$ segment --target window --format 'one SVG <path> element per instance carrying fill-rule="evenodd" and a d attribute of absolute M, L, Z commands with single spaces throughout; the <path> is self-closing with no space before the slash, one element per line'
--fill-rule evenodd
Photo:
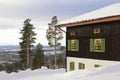
<path fill-rule="evenodd" d="M 85 69 L 85 64 L 81 63 L 78 63 L 78 68 L 81 69 Z"/>
<path fill-rule="evenodd" d="M 95 64 L 94 66 L 95 68 L 100 67 L 103 65 Z"/>
<path fill-rule="evenodd" d="M 75 31 L 71 31 L 70 34 L 70 36 L 75 36 L 76 32 L 75 34 Z"/>
<path fill-rule="evenodd" d="M 74 64 L 76 64 L 74 62 L 70 62 L 70 71 L 74 70 L 75 68 Z"/>
<path fill-rule="evenodd" d="M 90 39 L 90 52 L 105 52 L 105 39 Z"/>
<path fill-rule="evenodd" d="M 79 51 L 79 40 L 68 40 L 68 51 Z"/>
<path fill-rule="evenodd" d="M 100 28 L 94 28 L 93 30 L 93 34 L 99 34 L 101 32 Z"/>
<path fill-rule="evenodd" d="M 101 47 L 102 47 L 101 43 L 101 39 L 95 39 L 94 42 L 94 51 L 97 52 L 101 52 Z"/>

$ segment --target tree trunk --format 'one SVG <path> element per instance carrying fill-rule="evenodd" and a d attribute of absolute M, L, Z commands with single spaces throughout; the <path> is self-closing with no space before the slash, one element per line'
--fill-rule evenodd
<path fill-rule="evenodd" d="M 56 49 L 56 35 L 55 38 L 55 55 L 54 53 L 55 57 L 55 70 L 57 67 L 57 60 Z"/>
<path fill-rule="evenodd" d="M 29 66 L 30 64 L 29 60 L 30 62 L 29 58 L 30 60 L 29 52 L 29 38 L 28 36 L 27 47 L 27 68 L 31 67 Z"/>

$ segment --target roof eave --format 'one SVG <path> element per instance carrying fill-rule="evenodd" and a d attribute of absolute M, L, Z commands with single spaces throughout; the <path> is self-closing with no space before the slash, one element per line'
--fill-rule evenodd
<path fill-rule="evenodd" d="M 85 21 L 79 22 L 70 23 L 57 25 L 56 27 L 64 28 L 65 27 L 71 27 L 85 25 L 94 24 L 99 23 L 108 22 L 115 21 L 119 21 L 120 19 L 120 15 L 116 16 L 114 16 L 102 18 L 89 20 Z"/>

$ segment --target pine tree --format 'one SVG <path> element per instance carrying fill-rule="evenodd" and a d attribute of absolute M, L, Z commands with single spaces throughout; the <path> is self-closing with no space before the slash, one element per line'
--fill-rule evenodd
<path fill-rule="evenodd" d="M 11 64 L 10 64 L 6 66 L 6 72 L 9 73 L 13 72 L 14 68 L 15 67 Z"/>
<path fill-rule="evenodd" d="M 44 66 L 44 54 L 42 48 L 43 50 L 43 46 L 39 43 L 36 48 L 35 51 L 33 63 L 33 68 L 31 69 L 37 69 L 42 67 L 40 66 Z"/>
<path fill-rule="evenodd" d="M 1 63 L 0 65 L 0 71 L 3 71 L 4 69 L 4 67 Z"/>
<path fill-rule="evenodd" d="M 61 45 L 62 44 L 58 41 L 61 40 L 63 37 L 62 31 L 58 28 L 55 27 L 58 22 L 57 18 L 55 15 L 52 19 L 51 23 L 47 24 L 49 25 L 49 28 L 46 33 L 47 40 L 50 42 L 48 43 L 50 46 L 55 48 L 55 65 L 54 63 L 55 67 L 56 69 L 57 67 L 57 58 L 56 51 L 56 47 Z"/>
<path fill-rule="evenodd" d="M 21 49 L 19 53 L 20 53 L 21 62 L 22 64 L 22 68 L 30 68 L 30 64 L 32 64 L 30 62 L 32 61 L 30 61 L 32 57 L 30 56 L 34 55 L 31 53 L 33 53 L 31 48 L 33 47 L 33 43 L 35 43 L 35 38 L 36 40 L 35 35 L 37 34 L 33 31 L 34 27 L 33 26 L 30 22 L 31 20 L 30 19 L 26 19 L 24 22 L 24 26 L 20 33 L 22 36 L 20 39 L 21 39 L 21 42 L 19 44 Z"/>
<path fill-rule="evenodd" d="M 63 60 L 64 62 L 62 55 L 60 53 L 57 60 L 58 66 L 59 68 L 63 68 Z"/>

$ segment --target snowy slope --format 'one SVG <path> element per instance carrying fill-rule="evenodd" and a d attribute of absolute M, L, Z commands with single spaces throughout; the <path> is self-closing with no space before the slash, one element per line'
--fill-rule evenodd
<path fill-rule="evenodd" d="M 113 4 L 103 8 L 90 12 L 76 17 L 70 18 L 72 19 L 65 20 L 59 23 L 58 25 L 63 24 L 72 23 L 84 21 L 94 19 L 102 18 L 107 17 L 120 15 L 120 3 L 115 3 L 117 4 Z"/>
<path fill-rule="evenodd" d="M 89 70 L 84 70 L 74 71 L 66 73 L 63 74 L 59 76 L 60 75 L 55 75 L 57 76 L 53 79 L 51 80 L 120 80 L 120 65 L 115 65 L 113 66 L 106 67 L 102 68 L 98 68 Z"/>
<path fill-rule="evenodd" d="M 52 70 L 45 68 L 41 69 L 40 69 L 32 71 L 29 69 L 25 71 L 21 71 L 17 73 L 13 73 L 15 72 L 8 74 L 5 72 L 0 72 L 0 80 L 50 80 L 51 76 L 57 74 L 64 73 L 65 71 L 65 69 L 60 69 Z"/>
<path fill-rule="evenodd" d="M 100 68 L 85 70 L 73 71 L 69 72 L 65 72 L 65 69 L 59 69 L 53 70 L 47 69 L 45 68 L 32 71 L 30 70 L 22 71 L 18 73 L 14 73 L 8 74 L 4 72 L 0 72 L 0 80 L 120 80 L 120 64 L 116 64 L 118 65 L 114 65 L 107 67 Z"/>

